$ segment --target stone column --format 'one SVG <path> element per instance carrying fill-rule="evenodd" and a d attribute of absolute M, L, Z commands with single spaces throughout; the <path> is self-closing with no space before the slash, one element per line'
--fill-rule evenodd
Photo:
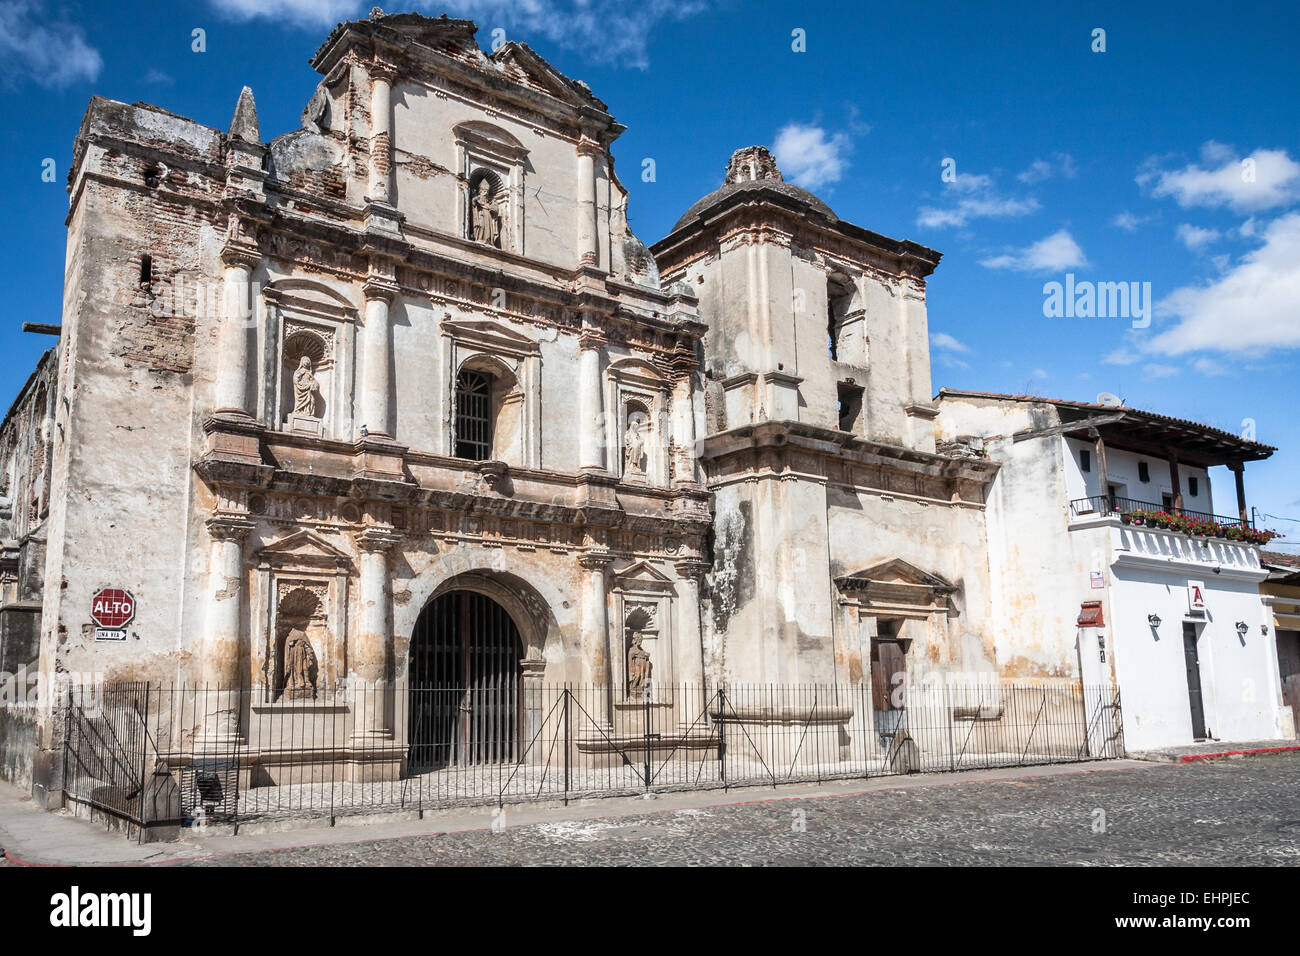
<path fill-rule="evenodd" d="M 583 592 L 582 620 L 583 624 L 585 653 L 590 666 L 591 679 L 595 689 L 591 703 L 591 716 L 601 727 L 611 727 L 609 701 L 612 690 L 609 647 L 608 593 L 607 570 L 613 558 L 607 550 L 600 549 L 587 552 L 579 558 L 579 563 L 587 572 L 587 580 Z"/>
<path fill-rule="evenodd" d="M 392 731 L 387 722 L 387 698 L 392 640 L 389 618 L 388 574 L 387 553 L 398 537 L 387 529 L 369 528 L 357 535 L 357 545 L 361 552 L 360 563 L 359 598 L 360 611 L 358 633 L 349 650 L 352 689 L 355 693 L 353 744 L 377 744 L 391 739 Z"/>
<path fill-rule="evenodd" d="M 603 152 L 598 142 L 584 135 L 577 146 L 577 199 L 579 208 L 576 249 L 580 265 L 599 266 L 599 239 L 597 209 L 597 186 L 595 168 L 595 158 Z"/>
<path fill-rule="evenodd" d="M 673 484 L 686 485 L 694 485 L 696 481 L 695 439 L 696 441 L 693 386 L 691 373 L 689 371 L 682 374 L 675 385 L 673 399 L 674 439 L 678 450 L 676 475 Z"/>
<path fill-rule="evenodd" d="M 215 410 L 219 413 L 251 418 L 247 392 L 247 371 L 250 359 L 249 334 L 253 315 L 251 285 L 251 273 L 260 260 L 255 251 L 242 245 L 226 246 L 221 255 L 224 266 L 223 305 L 219 329 L 215 392 Z"/>
<path fill-rule="evenodd" d="M 580 338 L 579 377 L 579 468 L 598 471 L 607 469 L 604 445 L 606 438 L 604 399 L 600 369 L 601 351 L 605 344 L 605 338 L 594 331 L 584 331 Z M 616 474 L 618 469 L 611 454 L 608 469 Z"/>
<path fill-rule="evenodd" d="M 244 591 L 243 543 L 252 526 L 251 522 L 239 516 L 217 515 L 206 522 L 210 537 L 208 593 L 203 635 L 200 650 L 199 672 L 204 720 L 199 745 L 205 747 L 229 746 L 239 742 L 240 692 L 245 676 L 242 672 L 241 623 L 242 595 Z"/>
<path fill-rule="evenodd" d="M 392 129 L 391 86 L 396 74 L 394 69 L 387 64 L 369 64 L 371 83 L 371 100 L 370 104 L 371 124 L 369 183 L 369 199 L 376 202 L 389 203 L 391 194 L 392 150 Z"/>
<path fill-rule="evenodd" d="M 363 371 L 359 405 L 360 425 L 364 426 L 370 436 L 392 438 L 392 425 L 389 412 L 392 392 L 390 305 L 397 291 L 395 283 L 386 279 L 372 276 L 365 284 L 365 323 L 362 336 Z"/>
<path fill-rule="evenodd" d="M 707 721 L 701 717 L 705 701 L 702 632 L 700 624 L 700 579 L 709 565 L 699 558 L 691 557 L 674 562 L 679 577 L 677 590 L 674 650 L 674 666 L 677 684 L 684 685 L 678 716 L 680 726 L 683 733 L 694 725 L 694 732 L 707 733 Z"/>

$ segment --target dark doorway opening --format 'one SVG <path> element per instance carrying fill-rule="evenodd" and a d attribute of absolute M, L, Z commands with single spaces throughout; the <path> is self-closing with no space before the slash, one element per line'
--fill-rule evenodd
<path fill-rule="evenodd" d="M 1193 735 L 1196 740 L 1203 740 L 1207 738 L 1204 717 L 1204 710 L 1197 643 L 1197 629 L 1195 623 L 1183 622 L 1183 633 L 1186 673 L 1188 688 Z"/>
<path fill-rule="evenodd" d="M 517 759 L 520 741 L 522 640 L 511 616 L 490 597 L 471 591 L 452 591 L 434 600 L 420 613 L 411 642 L 409 664 L 410 705 L 408 762 L 412 770 L 426 770 L 449 766 L 505 762 Z"/>

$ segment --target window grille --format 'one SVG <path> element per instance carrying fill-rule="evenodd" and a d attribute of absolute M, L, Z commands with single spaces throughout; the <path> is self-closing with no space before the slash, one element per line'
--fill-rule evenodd
<path fill-rule="evenodd" d="M 492 456 L 491 377 L 479 372 L 466 370 L 461 372 L 457 379 L 455 394 L 455 457 L 480 461 L 487 460 Z"/>

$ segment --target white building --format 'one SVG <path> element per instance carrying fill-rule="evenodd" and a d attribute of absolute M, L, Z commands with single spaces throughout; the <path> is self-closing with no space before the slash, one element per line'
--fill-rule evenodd
<path fill-rule="evenodd" d="M 991 586 L 998 617 L 998 658 L 1003 674 L 1030 676 L 1080 675 L 1085 684 L 1113 683 L 1120 691 L 1126 747 L 1131 750 L 1188 744 L 1198 740 L 1254 740 L 1291 736 L 1292 716 L 1282 700 L 1272 619 L 1258 589 L 1267 572 L 1261 568 L 1258 545 L 1250 542 L 1242 475 L 1243 462 L 1267 458 L 1275 449 L 1196 423 L 1119 406 L 947 390 L 940 391 L 940 448 L 989 458 L 1002 466 L 986 500 Z M 1236 515 L 1216 517 L 1208 468 L 1224 464 L 1237 475 Z M 1142 511 L 1166 511 L 1205 521 L 1206 534 L 1151 526 Z"/>

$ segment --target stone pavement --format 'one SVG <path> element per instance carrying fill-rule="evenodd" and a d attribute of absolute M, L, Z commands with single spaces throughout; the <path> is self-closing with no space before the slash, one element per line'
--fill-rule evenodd
<path fill-rule="evenodd" d="M 377 819 L 362 828 L 354 826 L 187 839 L 180 843 L 138 847 L 87 823 L 45 816 L 78 833 L 44 845 L 25 813 L 14 814 L 13 790 L 0 795 L 0 842 L 25 862 L 107 862 L 188 865 L 561 865 L 565 864 L 800 865 L 936 864 L 941 865 L 1295 865 L 1300 862 L 1300 752 L 1245 760 L 1163 764 L 1117 761 L 1067 769 L 1053 767 L 893 778 L 809 787 L 664 795 L 656 799 L 610 799 L 566 807 L 508 806 L 501 816 L 489 808 L 426 814 L 425 820 Z"/>

